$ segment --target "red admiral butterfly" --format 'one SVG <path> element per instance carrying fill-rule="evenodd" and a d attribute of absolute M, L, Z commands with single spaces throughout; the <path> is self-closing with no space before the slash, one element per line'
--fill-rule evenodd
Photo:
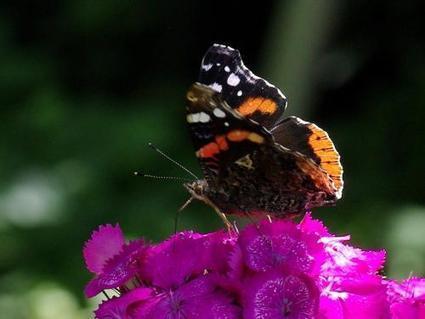
<path fill-rule="evenodd" d="M 327 133 L 314 124 L 302 120 L 296 117 L 281 118 L 287 104 L 287 100 L 280 90 L 263 79 L 253 74 L 243 63 L 239 52 L 233 48 L 215 44 L 208 50 L 203 58 L 198 82 L 193 84 L 187 94 L 187 121 L 196 151 L 205 178 L 184 184 L 192 196 L 212 206 L 224 219 L 226 214 L 250 215 L 261 213 L 280 218 L 304 212 L 314 207 L 333 204 L 341 198 L 343 185 L 340 157 Z"/>

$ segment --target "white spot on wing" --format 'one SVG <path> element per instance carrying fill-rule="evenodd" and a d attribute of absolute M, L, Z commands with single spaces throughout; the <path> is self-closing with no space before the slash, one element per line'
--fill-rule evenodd
<path fill-rule="evenodd" d="M 252 159 L 251 159 L 249 154 L 246 155 L 234 162 L 237 164 L 237 165 L 245 167 L 250 170 L 254 169 L 253 164 L 253 163 Z"/>
<path fill-rule="evenodd" d="M 239 84 L 240 80 L 240 78 L 236 75 L 233 73 L 231 73 L 228 78 L 227 80 L 227 84 L 231 86 L 237 86 Z"/>
<path fill-rule="evenodd" d="M 308 125 L 312 123 L 303 120 L 299 118 L 295 118 L 295 120 L 299 123 L 303 125 Z"/>
<path fill-rule="evenodd" d="M 192 113 L 187 115 L 186 118 L 188 123 L 197 123 L 201 122 L 202 123 L 206 123 L 210 121 L 210 117 L 207 113 L 203 112 L 198 112 L 200 113 Z"/>
<path fill-rule="evenodd" d="M 220 93 L 222 90 L 222 85 L 219 84 L 215 82 L 216 83 L 214 83 L 208 86 L 211 88 L 215 91 Z"/>
<path fill-rule="evenodd" d="M 215 47 L 220 47 L 226 49 L 230 51 L 234 51 L 234 49 L 228 46 L 220 44 L 216 44 L 216 43 L 212 45 Z"/>
<path fill-rule="evenodd" d="M 210 117 L 207 113 L 203 112 L 198 113 L 199 115 L 199 122 L 204 123 L 206 123 L 210 121 Z"/>
<path fill-rule="evenodd" d="M 224 122 L 224 125 L 227 127 L 229 127 L 229 123 L 228 122 Z"/>
<path fill-rule="evenodd" d="M 224 69 L 225 71 L 226 72 L 230 72 L 230 68 L 227 66 L 226 65 Z"/>
<path fill-rule="evenodd" d="M 218 118 L 222 118 L 226 117 L 225 111 L 224 113 L 221 109 L 217 108 L 216 108 L 213 110 L 213 114 Z"/>
<path fill-rule="evenodd" d="M 204 70 L 207 71 L 211 69 L 213 65 L 214 64 L 204 64 L 200 67 Z"/>
<path fill-rule="evenodd" d="M 200 114 L 201 113 L 194 113 L 196 114 L 192 114 L 192 122 L 196 123 L 199 122 Z"/>
<path fill-rule="evenodd" d="M 190 113 L 192 114 L 188 114 L 186 118 L 187 118 L 187 122 L 190 123 L 195 123 L 199 122 L 199 113 Z"/>
<path fill-rule="evenodd" d="M 242 92 L 240 89 L 237 93 L 237 96 L 242 96 Z"/>

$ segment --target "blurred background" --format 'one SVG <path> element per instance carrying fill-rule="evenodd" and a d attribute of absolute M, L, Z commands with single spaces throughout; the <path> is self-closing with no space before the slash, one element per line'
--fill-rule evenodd
<path fill-rule="evenodd" d="M 352 235 L 352 244 L 372 249 L 386 248 L 388 252 L 387 275 L 399 278 L 412 274 L 425 275 L 425 188 L 424 151 L 425 83 L 423 1 L 341 1 L 333 0 L 263 1 L 250 4 L 246 1 L 147 1 L 81 0 L 43 1 L 1 1 L 0 8 L 0 312 L 5 318 L 89 318 L 94 304 L 85 300 L 81 290 L 90 277 L 83 264 L 81 248 L 93 229 L 104 223 L 120 223 L 128 237 L 144 236 L 156 242 L 173 233 L 175 212 L 188 197 L 180 182 L 150 180 L 132 176 L 135 170 L 161 175 L 188 176 L 146 146 L 151 141 L 200 176 L 200 172 L 185 125 L 184 98 L 188 86 L 196 80 L 202 56 L 208 47 L 215 42 L 230 45 L 240 50 L 246 65 L 281 88 L 289 100 L 288 113 L 316 123 L 328 131 L 342 156 L 345 173 L 345 189 L 343 198 L 336 207 L 317 209 L 313 215 L 324 220 L 333 233 Z M 212 210 L 200 203 L 192 203 L 181 216 L 179 227 L 211 232 L 222 224 Z"/>

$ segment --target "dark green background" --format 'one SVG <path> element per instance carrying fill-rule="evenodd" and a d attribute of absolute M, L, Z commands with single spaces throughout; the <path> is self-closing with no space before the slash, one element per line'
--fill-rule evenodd
<path fill-rule="evenodd" d="M 158 242 L 173 232 L 175 212 L 188 196 L 180 182 L 151 180 L 134 177 L 131 172 L 138 170 L 162 175 L 187 176 L 146 146 L 151 141 L 199 175 L 199 168 L 185 127 L 184 112 L 184 92 L 196 78 L 203 53 L 214 42 L 230 45 L 240 50 L 247 65 L 255 72 L 279 86 L 289 99 L 288 112 L 314 122 L 328 131 L 341 154 L 345 172 L 345 195 L 336 207 L 318 209 L 313 212 L 337 234 L 351 234 L 353 244 L 368 248 L 389 248 L 387 274 L 404 278 L 411 272 L 425 276 L 425 190 L 424 181 L 425 49 L 422 1 L 354 1 L 320 0 L 241 2 L 229 1 L 116 1 L 67 0 L 63 1 L 1 1 L 0 9 L 0 313 L 8 318 L 87 318 L 90 307 L 83 298 L 82 288 L 90 276 L 83 266 L 81 248 L 92 230 L 102 223 L 119 223 L 129 237 L 142 236 Z M 209 232 L 222 226 L 213 210 L 195 202 L 182 213 L 179 227 Z"/>

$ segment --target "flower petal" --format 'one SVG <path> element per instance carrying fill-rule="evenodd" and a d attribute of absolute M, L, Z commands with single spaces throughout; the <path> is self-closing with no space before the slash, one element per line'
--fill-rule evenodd
<path fill-rule="evenodd" d="M 184 284 L 175 291 L 170 290 L 162 293 L 150 302 L 141 305 L 137 312 L 137 318 L 152 319 L 178 319 L 182 318 L 189 319 L 240 319 L 240 308 L 234 304 L 234 300 L 227 294 L 215 286 L 210 275 L 206 275 L 197 278 Z"/>
<path fill-rule="evenodd" d="M 312 280 L 308 277 L 304 275 L 285 274 L 277 271 L 268 272 L 257 274 L 246 283 L 243 294 L 243 317 L 246 319 L 309 319 L 316 318 L 318 311 L 318 298 L 319 296 L 317 288 Z"/>
<path fill-rule="evenodd" d="M 145 253 L 147 247 L 141 240 L 137 240 L 125 245 L 122 251 L 106 262 L 105 266 L 102 273 L 90 281 L 85 288 L 85 293 L 87 297 L 93 297 L 105 289 L 118 288 L 134 277 L 139 269 L 139 264 Z"/>
<path fill-rule="evenodd" d="M 390 308 L 393 319 L 416 318 L 425 318 L 425 278 L 419 278 L 413 277 L 408 279 L 407 279 L 400 283 L 389 280 L 387 286 L 388 286 L 387 293 L 389 302 L 391 303 Z"/>
<path fill-rule="evenodd" d="M 306 239 L 304 235 L 293 222 L 287 221 L 275 221 L 271 223 L 267 221 L 263 221 L 259 226 L 252 225 L 245 228 L 241 233 L 239 239 L 239 244 L 241 248 L 246 266 L 253 271 L 259 272 L 281 267 L 285 267 L 297 272 L 306 272 L 312 271 L 315 261 L 321 261 L 321 258 L 314 259 L 313 256 L 319 249 L 322 245 L 317 243 L 318 238 L 311 241 Z M 315 249 L 308 249 L 313 247 Z"/>
<path fill-rule="evenodd" d="M 95 313 L 97 319 L 130 319 L 129 314 L 132 310 L 131 308 L 137 304 L 142 302 L 148 299 L 153 295 L 153 290 L 146 288 L 138 288 L 128 293 L 121 296 L 112 298 L 101 303 Z"/>
<path fill-rule="evenodd" d="M 373 318 L 386 319 L 390 319 L 389 306 L 387 299 L 385 282 L 378 276 L 370 275 L 359 275 L 357 278 L 343 279 L 332 288 L 323 290 L 320 301 L 320 312 L 325 319 L 368 319 Z"/>
<path fill-rule="evenodd" d="M 125 242 L 124 236 L 120 227 L 117 223 L 115 226 L 108 224 L 106 225 L 101 225 L 98 230 L 93 231 L 90 239 L 85 244 L 83 251 L 84 259 L 88 270 L 96 274 L 100 274 L 106 261 L 112 257 L 120 251 Z"/>
<path fill-rule="evenodd" d="M 204 235 L 191 232 L 183 232 L 175 235 L 166 241 L 151 248 L 148 253 L 145 266 L 142 270 L 142 278 L 163 289 L 173 288 L 174 289 L 192 277 L 211 270 L 224 270 L 227 266 L 227 256 L 234 245 L 234 241 L 222 232 L 213 233 Z"/>
<path fill-rule="evenodd" d="M 328 230 L 321 221 L 312 218 L 311 213 L 312 212 L 307 212 L 298 226 L 301 231 L 305 233 L 315 234 L 316 235 L 320 237 L 326 237 L 330 236 Z"/>
<path fill-rule="evenodd" d="M 325 263 L 322 266 L 322 275 L 334 277 L 335 276 L 356 276 L 360 274 L 368 274 L 372 275 L 377 273 L 381 268 L 382 270 L 385 260 L 385 256 L 386 254 L 384 250 L 378 251 L 366 251 L 346 245 L 342 242 L 349 240 L 349 236 L 343 237 L 325 237 L 321 238 L 321 242 L 325 245 L 325 250 L 328 256 Z"/>

